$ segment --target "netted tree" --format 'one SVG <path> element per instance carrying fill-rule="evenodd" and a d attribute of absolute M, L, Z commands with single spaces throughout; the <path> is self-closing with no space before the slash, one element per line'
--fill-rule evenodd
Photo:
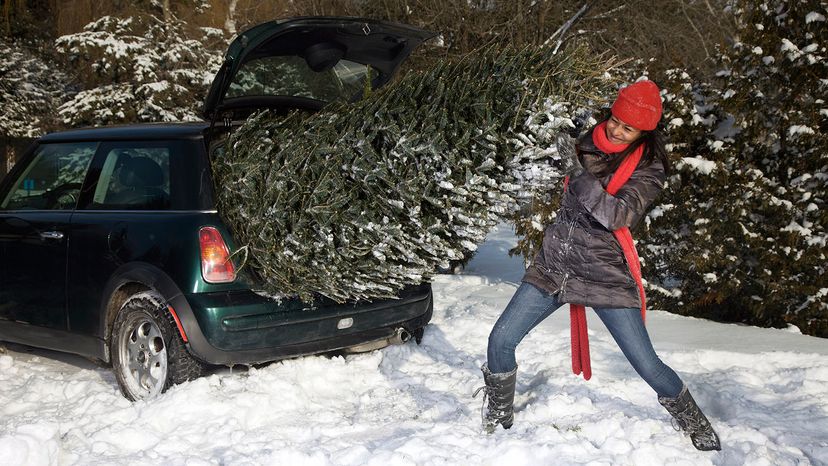
<path fill-rule="evenodd" d="M 578 48 L 554 55 L 549 48 L 514 50 L 489 48 L 463 60 L 447 60 L 425 71 L 409 73 L 393 84 L 354 104 L 334 104 L 313 115 L 295 113 L 282 118 L 264 112 L 250 119 L 230 137 L 225 155 L 214 160 L 219 209 L 239 243 L 247 249 L 248 265 L 271 293 L 296 294 L 309 299 L 313 292 L 338 300 L 391 296 L 405 285 L 429 279 L 437 267 L 474 250 L 492 226 L 503 220 L 521 199 L 525 185 L 556 179 L 549 166 L 551 140 L 573 110 L 594 97 L 596 90 L 608 86 L 603 75 L 606 63 Z"/>

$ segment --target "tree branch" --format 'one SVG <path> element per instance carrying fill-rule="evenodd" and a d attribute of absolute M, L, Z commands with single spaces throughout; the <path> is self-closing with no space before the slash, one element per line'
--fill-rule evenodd
<path fill-rule="evenodd" d="M 680 2 L 681 4 L 682 12 L 695 32 L 697 33 L 700 39 L 702 45 L 705 51 L 706 58 L 709 59 L 710 55 L 705 42 L 704 38 L 702 34 L 696 26 L 695 24 L 687 13 L 685 6 L 685 2 L 682 0 Z"/>
<path fill-rule="evenodd" d="M 545 45 L 549 44 L 553 39 L 557 38 L 557 42 L 553 53 L 557 53 L 558 50 L 563 43 L 566 35 L 569 30 L 592 6 L 594 2 L 592 1 L 586 1 L 578 12 L 563 24 L 542 44 Z"/>

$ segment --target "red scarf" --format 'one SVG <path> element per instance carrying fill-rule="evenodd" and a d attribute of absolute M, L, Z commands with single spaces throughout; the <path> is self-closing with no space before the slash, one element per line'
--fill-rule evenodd
<path fill-rule="evenodd" d="M 583 373 L 585 380 L 589 380 L 592 376 L 590 358 L 585 309 L 583 305 L 570 303 L 572 368 L 576 375 Z M 639 257 L 636 250 L 629 228 L 624 227 L 612 232 L 621 246 L 631 273 L 637 284 L 641 301 L 641 311 L 642 319 L 646 320 L 646 299 L 641 276 Z M 614 196 L 621 187 L 625 184 L 636 168 L 643 154 L 643 144 L 625 158 L 611 179 L 606 189 L 609 194 Z M 627 148 L 628 144 L 613 144 L 606 135 L 606 121 L 595 127 L 592 135 L 593 141 L 597 148 L 607 154 L 613 154 L 621 152 Z M 563 183 L 565 191 L 568 184 L 568 176 Z"/>

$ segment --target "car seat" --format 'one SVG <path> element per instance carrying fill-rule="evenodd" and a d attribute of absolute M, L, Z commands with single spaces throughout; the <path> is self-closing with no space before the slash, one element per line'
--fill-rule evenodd
<path fill-rule="evenodd" d="M 118 175 L 119 182 L 125 188 L 121 191 L 107 196 L 107 204 L 124 205 L 134 208 L 151 208 L 156 209 L 169 207 L 169 194 L 162 188 L 164 184 L 164 172 L 158 163 L 147 157 L 131 157 L 124 160 Z"/>

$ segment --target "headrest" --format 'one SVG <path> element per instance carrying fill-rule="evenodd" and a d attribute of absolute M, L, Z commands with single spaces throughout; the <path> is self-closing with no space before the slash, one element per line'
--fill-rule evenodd
<path fill-rule="evenodd" d="M 126 160 L 122 167 L 119 175 L 119 179 L 122 184 L 128 187 L 155 187 L 164 184 L 164 177 L 163 172 L 158 163 L 146 157 L 136 157 Z"/>
<path fill-rule="evenodd" d="M 345 54 L 345 50 L 338 44 L 330 42 L 321 42 L 306 48 L 302 54 L 308 66 L 315 72 L 319 72 L 326 71 L 334 67 Z"/>

